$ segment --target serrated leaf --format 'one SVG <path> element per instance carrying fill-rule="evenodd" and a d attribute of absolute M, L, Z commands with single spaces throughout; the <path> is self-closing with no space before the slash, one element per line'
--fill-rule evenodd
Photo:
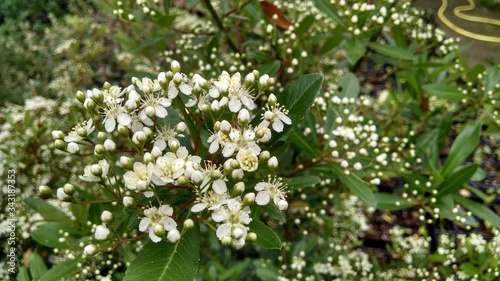
<path fill-rule="evenodd" d="M 464 166 L 459 169 L 445 179 L 441 185 L 437 187 L 438 193 L 435 197 L 441 197 L 454 192 L 461 187 L 466 183 L 467 183 L 477 170 L 478 166 L 477 164 L 469 164 L 471 165 Z"/>
<path fill-rule="evenodd" d="M 163 241 L 156 243 L 150 241 L 144 247 L 139 255 L 130 265 L 126 271 L 124 281 L 148 280 L 149 281 L 192 281 L 198 269 L 198 265 L 200 246 L 199 224 L 196 224 L 194 228 L 188 231 L 175 243 Z"/>
<path fill-rule="evenodd" d="M 58 208 L 43 200 L 38 198 L 26 198 L 24 201 L 29 207 L 40 214 L 45 220 L 50 221 L 57 221 L 66 224 L 71 225 L 75 225 L 75 222 L 68 216 L 59 209 Z"/>
<path fill-rule="evenodd" d="M 298 126 L 304 118 L 309 110 L 320 90 L 323 82 L 323 77 L 318 74 L 310 74 L 301 77 L 287 86 L 281 93 L 277 95 L 277 99 L 278 103 L 286 108 L 289 112 L 288 116 L 292 121 L 292 125 L 285 125 L 283 131 L 278 133 L 273 132 L 273 136 L 269 142 L 265 145 L 271 146 Z M 255 126 L 260 123 L 260 115 L 257 115 L 251 123 Z"/>
<path fill-rule="evenodd" d="M 353 174 L 346 175 L 342 169 L 333 165 L 329 165 L 335 175 L 342 181 L 344 185 L 362 200 L 365 204 L 369 206 L 376 207 L 377 205 L 376 199 L 370 187 L 366 184 L 363 181 Z"/>
<path fill-rule="evenodd" d="M 416 204 L 416 202 L 397 196 L 391 194 L 381 193 L 374 193 L 374 196 L 376 200 L 377 204 L 377 209 L 388 210 L 392 211 L 394 210 L 398 210 L 410 208 Z"/>
<path fill-rule="evenodd" d="M 469 199 L 464 198 L 464 197 L 454 193 L 453 197 L 457 202 L 470 211 L 475 215 L 480 218 L 486 221 L 487 221 L 497 228 L 500 228 L 500 217 L 485 205 L 475 202 Z"/>
<path fill-rule="evenodd" d="M 450 101 L 461 101 L 464 97 L 460 91 L 459 92 L 458 87 L 455 86 L 438 83 L 433 83 L 435 84 L 427 84 L 422 86 L 422 89 L 430 94 L 442 99 L 444 99 Z"/>
<path fill-rule="evenodd" d="M 268 226 L 259 220 L 254 218 L 249 225 L 250 231 L 251 231 L 257 234 L 257 240 L 253 243 L 256 245 L 266 249 L 281 249 L 282 245 L 281 241 L 277 234 Z"/>
<path fill-rule="evenodd" d="M 445 178 L 451 174 L 457 167 L 461 165 L 466 158 L 473 152 L 478 144 L 479 140 L 480 132 L 480 124 L 477 120 L 473 123 L 466 127 L 457 137 L 453 143 L 451 147 L 450 152 L 448 156 L 442 169 L 442 174 Z"/>
<path fill-rule="evenodd" d="M 327 0 L 314 0 L 314 2 L 317 8 L 325 14 L 331 18 L 338 24 L 344 28 L 348 28 L 346 23 L 340 16 L 337 12 L 334 6 Z"/>
<path fill-rule="evenodd" d="M 78 263 L 82 262 L 82 258 L 78 258 L 74 259 L 70 259 L 63 262 L 59 264 L 52 268 L 43 275 L 39 280 L 40 281 L 58 281 L 69 275 L 73 272 L 77 270 L 78 270 Z"/>
<path fill-rule="evenodd" d="M 37 280 L 41 278 L 41 276 L 47 272 L 47 268 L 43 260 L 38 253 L 33 252 L 30 259 L 29 267 L 31 275 L 34 280 Z"/>
<path fill-rule="evenodd" d="M 414 55 L 409 51 L 400 47 L 390 45 L 375 43 L 369 43 L 366 45 L 378 53 L 387 56 L 398 59 L 409 60 L 414 60 Z"/>

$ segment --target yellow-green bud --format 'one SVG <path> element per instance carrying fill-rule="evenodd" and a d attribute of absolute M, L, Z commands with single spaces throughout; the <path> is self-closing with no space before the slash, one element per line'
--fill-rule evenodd
<path fill-rule="evenodd" d="M 211 112 L 211 109 L 209 105 L 205 104 L 203 105 L 202 106 L 202 110 L 201 108 L 202 112 L 203 112 L 207 114 Z"/>
<path fill-rule="evenodd" d="M 107 138 L 107 137 L 106 133 L 102 132 L 99 132 L 97 135 L 97 137 L 100 142 L 104 142 Z"/>
<path fill-rule="evenodd" d="M 249 232 L 247 235 L 245 240 L 248 242 L 252 243 L 256 241 L 257 239 L 257 234 L 253 232 Z"/>
<path fill-rule="evenodd" d="M 71 196 L 72 195 L 75 193 L 75 188 L 72 184 L 68 183 L 66 183 L 63 188 L 64 193 L 66 193 L 66 194 Z"/>
<path fill-rule="evenodd" d="M 104 89 L 109 90 L 110 89 L 112 85 L 108 82 L 106 81 L 103 86 Z"/>
<path fill-rule="evenodd" d="M 220 170 L 216 169 L 217 170 L 213 170 L 210 175 L 210 176 L 212 180 L 216 180 L 220 179 L 222 175 Z"/>
<path fill-rule="evenodd" d="M 165 228 L 160 224 L 155 224 L 153 230 L 155 235 L 157 235 L 159 237 L 164 237 L 165 235 Z"/>
<path fill-rule="evenodd" d="M 221 240 L 221 244 L 224 246 L 230 246 L 232 242 L 232 238 L 229 236 L 224 236 Z"/>
<path fill-rule="evenodd" d="M 54 144 L 55 148 L 61 150 L 65 151 L 66 149 L 66 145 L 64 141 L 59 139 L 55 140 Z"/>
<path fill-rule="evenodd" d="M 103 160 L 106 156 L 103 154 L 101 154 L 94 152 L 94 156 L 99 160 Z"/>
<path fill-rule="evenodd" d="M 118 131 L 120 135 L 124 137 L 128 137 L 129 135 L 129 130 L 126 126 L 120 125 L 118 125 Z"/>
<path fill-rule="evenodd" d="M 95 164 L 91 166 L 91 173 L 95 176 L 99 177 L 101 176 L 103 171 L 102 172 L 102 168 L 99 164 Z"/>
<path fill-rule="evenodd" d="M 124 196 L 123 199 L 123 203 L 126 208 L 134 209 L 137 208 L 135 199 L 129 196 Z"/>
<path fill-rule="evenodd" d="M 263 162 L 268 161 L 271 157 L 270 152 L 266 150 L 264 151 L 262 151 L 259 156 L 259 161 Z"/>
<path fill-rule="evenodd" d="M 85 94 L 81 91 L 77 91 L 76 96 L 76 98 L 79 102 L 84 103 L 86 98 Z"/>
<path fill-rule="evenodd" d="M 187 230 L 189 230 L 193 228 L 194 226 L 194 221 L 192 219 L 188 219 L 184 221 L 184 228 Z"/>
<path fill-rule="evenodd" d="M 46 185 L 40 185 L 39 187 L 39 191 L 42 196 L 45 197 L 53 197 L 53 195 L 52 191 L 50 187 Z"/>
<path fill-rule="evenodd" d="M 86 106 L 89 111 L 90 112 L 94 111 L 96 107 L 96 103 L 92 100 L 89 100 L 86 104 Z"/>
<path fill-rule="evenodd" d="M 233 159 L 233 161 L 232 159 L 230 163 L 231 167 L 231 168 L 235 169 L 239 169 L 240 168 L 240 164 L 237 160 Z"/>
<path fill-rule="evenodd" d="M 189 179 L 185 176 L 180 176 L 177 180 L 178 184 L 182 186 L 184 186 L 188 184 L 189 183 Z"/>
<path fill-rule="evenodd" d="M 77 134 L 81 137 L 87 137 L 87 130 L 84 128 L 80 128 L 77 130 Z"/>
<path fill-rule="evenodd" d="M 106 154 L 106 150 L 104 146 L 101 144 L 97 144 L 95 147 L 94 152 L 97 154 Z"/>
<path fill-rule="evenodd" d="M 126 169 L 131 170 L 133 169 L 133 160 L 130 158 L 125 156 L 121 156 L 120 161 L 120 165 L 121 167 Z"/>

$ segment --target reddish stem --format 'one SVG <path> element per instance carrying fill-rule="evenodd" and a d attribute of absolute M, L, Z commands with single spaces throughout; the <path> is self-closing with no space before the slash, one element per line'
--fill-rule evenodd
<path fill-rule="evenodd" d="M 116 152 L 125 152 L 134 153 L 138 153 L 137 151 L 133 150 L 118 149 L 115 149 Z"/>

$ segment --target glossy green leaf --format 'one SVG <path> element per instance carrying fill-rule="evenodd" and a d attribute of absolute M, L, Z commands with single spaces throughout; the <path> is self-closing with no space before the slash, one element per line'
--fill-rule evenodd
<path fill-rule="evenodd" d="M 168 37 L 170 36 L 170 31 L 169 33 L 158 36 L 148 40 L 136 46 L 129 50 L 129 52 L 131 52 L 145 48 L 150 46 L 162 40 L 164 40 Z"/>
<path fill-rule="evenodd" d="M 291 132 L 287 135 L 291 142 L 301 151 L 309 156 L 309 159 L 313 158 L 316 156 L 317 150 L 313 146 L 310 140 L 309 141 L 300 128 L 297 128 Z"/>
<path fill-rule="evenodd" d="M 79 269 L 78 264 L 82 262 L 82 258 L 78 258 L 74 259 L 69 259 L 59 264 L 52 268 L 43 275 L 39 280 L 40 281 L 58 281 L 68 276 L 73 272 Z"/>
<path fill-rule="evenodd" d="M 18 274 L 17 279 L 19 281 L 30 281 L 29 275 L 28 272 L 25 267 L 21 267 Z"/>
<path fill-rule="evenodd" d="M 38 198 L 27 198 L 23 201 L 32 209 L 40 214 L 45 220 L 50 221 L 57 221 L 66 224 L 71 225 L 75 225 L 75 222 L 68 216 L 59 209 L 58 208 L 43 200 Z"/>
<path fill-rule="evenodd" d="M 348 62 L 352 65 L 354 65 L 361 57 L 365 55 L 367 48 L 366 50 L 366 45 L 361 39 L 357 37 L 354 37 L 346 41 L 345 52 L 346 50 L 346 55 Z"/>
<path fill-rule="evenodd" d="M 361 199 L 365 204 L 369 206 L 375 207 L 377 206 L 377 202 L 373 192 L 369 186 L 355 175 L 351 173 L 347 176 L 341 168 L 330 164 L 330 168 L 334 174 L 338 177 L 347 188 Z"/>
<path fill-rule="evenodd" d="M 441 118 L 438 130 L 437 143 L 438 147 L 438 151 L 442 151 L 443 148 L 446 140 L 448 137 L 452 124 L 452 113 L 448 111 L 446 112 L 445 112 Z"/>
<path fill-rule="evenodd" d="M 30 273 L 33 279 L 36 280 L 40 279 L 47 271 L 47 268 L 43 260 L 38 253 L 33 252 L 31 256 L 29 265 Z"/>
<path fill-rule="evenodd" d="M 137 258 L 131 263 L 126 272 L 124 281 L 148 280 L 149 281 L 192 281 L 198 269 L 198 265 L 200 246 L 199 224 L 196 224 L 194 228 L 188 231 L 182 235 L 181 239 L 175 243 L 163 241 L 156 243 L 150 241 L 146 244 Z"/>
<path fill-rule="evenodd" d="M 268 226 L 260 220 L 254 218 L 249 225 L 250 231 L 256 233 L 258 239 L 253 243 L 256 245 L 266 249 L 281 249 L 282 245 L 281 241 L 277 234 Z"/>
<path fill-rule="evenodd" d="M 460 101 L 464 98 L 463 94 L 458 90 L 458 87 L 439 83 L 434 83 L 436 84 L 427 84 L 422 86 L 422 89 L 430 94 L 442 99 L 444 99 L 450 101 L 456 101 L 454 102 Z"/>
<path fill-rule="evenodd" d="M 451 174 L 457 167 L 461 165 L 466 158 L 473 152 L 478 144 L 479 140 L 480 132 L 481 127 L 479 121 L 475 121 L 475 122 L 465 127 L 455 140 L 452 145 L 448 156 L 442 169 L 442 174 L 445 178 Z"/>
<path fill-rule="evenodd" d="M 470 211 L 475 215 L 480 218 L 486 221 L 487 221 L 497 228 L 500 228 L 500 217 L 494 212 L 486 206 L 482 204 L 476 202 L 469 199 L 464 198 L 464 197 L 454 193 L 453 197 L 457 202 Z"/>
<path fill-rule="evenodd" d="M 259 73 L 264 74 L 268 74 L 269 76 L 273 76 L 277 73 L 281 66 L 281 62 L 277 60 L 274 60 L 270 62 L 265 64 L 258 68 Z"/>
<path fill-rule="evenodd" d="M 376 200 L 377 204 L 377 209 L 394 211 L 392 210 L 398 210 L 410 208 L 416 204 L 416 202 L 397 196 L 391 194 L 381 193 L 374 193 L 374 196 Z"/>
<path fill-rule="evenodd" d="M 409 51 L 400 47 L 396 46 L 379 44 L 380 43 L 368 43 L 367 45 L 373 50 L 380 54 L 394 58 L 398 59 L 409 60 L 414 60 L 414 55 Z"/>
<path fill-rule="evenodd" d="M 360 90 L 359 80 L 357 78 L 354 74 L 349 72 L 344 75 L 340 80 L 339 85 L 340 87 L 339 98 L 344 98 L 342 97 L 351 98 L 357 98 L 359 94 Z"/>
<path fill-rule="evenodd" d="M 320 178 L 315 176 L 299 176 L 295 177 L 283 179 L 287 181 L 288 190 L 295 190 L 295 189 L 311 187 L 316 184 L 320 182 Z"/>
<path fill-rule="evenodd" d="M 173 23 L 177 16 L 178 15 L 174 15 L 170 14 L 171 15 L 162 15 L 156 19 L 159 25 L 167 27 L 171 27 Z"/>
<path fill-rule="evenodd" d="M 317 8 L 331 18 L 338 24 L 344 28 L 347 28 L 347 24 L 337 12 L 335 8 L 330 2 L 329 0 L 314 0 L 314 2 Z"/>
<path fill-rule="evenodd" d="M 62 243 L 59 239 L 65 237 L 58 232 L 61 230 L 67 232 L 71 234 L 80 234 L 75 229 L 75 228 L 69 225 L 56 222 L 46 222 L 36 226 L 36 228 L 32 231 L 31 235 L 33 239 L 37 241 L 39 244 L 53 248 L 66 249 L 80 249 L 78 241 L 72 237 L 66 237 Z"/>
<path fill-rule="evenodd" d="M 441 197 L 454 192 L 468 182 L 470 178 L 474 175 L 478 167 L 478 164 L 469 164 L 471 165 L 464 166 L 460 168 L 452 174 L 450 176 L 446 177 L 444 181 L 441 185 L 437 187 L 438 193 L 435 197 Z"/>

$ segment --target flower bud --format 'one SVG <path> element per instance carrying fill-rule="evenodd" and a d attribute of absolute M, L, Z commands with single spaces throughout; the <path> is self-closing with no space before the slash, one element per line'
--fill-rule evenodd
<path fill-rule="evenodd" d="M 103 88 L 107 90 L 109 90 L 110 89 L 112 85 L 108 82 L 107 81 L 103 84 Z"/>
<path fill-rule="evenodd" d="M 155 235 L 157 235 L 159 237 L 164 237 L 165 233 L 165 230 L 163 225 L 159 224 L 155 224 L 153 230 Z"/>
<path fill-rule="evenodd" d="M 131 80 L 131 81 L 133 85 L 137 85 L 137 82 L 141 80 L 140 79 L 136 77 L 132 77 Z"/>
<path fill-rule="evenodd" d="M 90 112 L 94 111 L 94 110 L 96 107 L 96 105 L 94 101 L 90 99 L 86 99 L 85 104 L 85 106 L 88 110 Z"/>
<path fill-rule="evenodd" d="M 254 73 L 250 73 L 245 76 L 244 84 L 245 82 L 245 87 L 249 88 L 250 87 L 252 86 L 255 81 L 255 77 Z"/>
<path fill-rule="evenodd" d="M 221 122 L 220 121 L 216 121 L 218 122 L 215 122 L 214 126 L 214 130 L 217 131 L 221 130 L 220 129 Z"/>
<path fill-rule="evenodd" d="M 155 158 L 151 153 L 147 152 L 144 155 L 143 159 L 145 164 L 147 165 L 149 163 L 155 163 Z"/>
<path fill-rule="evenodd" d="M 168 240 L 173 243 L 177 242 L 180 238 L 180 233 L 177 229 L 173 229 L 168 232 L 167 237 Z"/>
<path fill-rule="evenodd" d="M 209 105 L 205 104 L 203 104 L 201 110 L 203 112 L 207 114 L 209 114 L 211 111 L 211 107 Z"/>
<path fill-rule="evenodd" d="M 101 160 L 105 159 L 106 156 L 103 154 L 101 154 L 94 152 L 94 156 L 99 160 Z"/>
<path fill-rule="evenodd" d="M 259 89 L 265 89 L 267 87 L 267 83 L 269 79 L 269 75 L 265 74 L 259 78 Z"/>
<path fill-rule="evenodd" d="M 143 180 L 139 180 L 136 185 L 137 189 L 138 190 L 142 192 L 144 192 L 148 190 L 148 184 L 147 182 Z"/>
<path fill-rule="evenodd" d="M 86 98 L 85 94 L 81 91 L 77 91 L 76 96 L 76 98 L 80 103 L 84 103 Z"/>
<path fill-rule="evenodd" d="M 185 132 L 187 128 L 185 123 L 183 122 L 181 122 L 177 124 L 176 129 L 177 133 L 181 134 Z"/>
<path fill-rule="evenodd" d="M 184 186 L 188 184 L 189 183 L 189 179 L 185 176 L 180 176 L 177 180 L 178 184 L 182 186 Z"/>
<path fill-rule="evenodd" d="M 210 175 L 211 179 L 214 180 L 220 179 L 222 175 L 220 170 L 216 169 L 212 171 Z"/>
<path fill-rule="evenodd" d="M 151 106 L 147 106 L 145 109 L 145 113 L 149 118 L 153 118 L 155 116 L 156 112 L 155 108 Z"/>
<path fill-rule="evenodd" d="M 176 140 L 172 141 L 169 145 L 169 150 L 174 153 L 179 149 L 180 145 L 180 143 Z"/>
<path fill-rule="evenodd" d="M 240 168 L 240 164 L 237 160 L 233 159 L 232 159 L 230 163 L 232 169 L 238 169 Z"/>
<path fill-rule="evenodd" d="M 249 110 L 243 109 L 242 108 L 238 114 L 238 122 L 244 126 L 245 125 L 250 121 L 250 115 L 248 111 Z"/>
<path fill-rule="evenodd" d="M 188 219 L 184 221 L 184 228 L 187 230 L 189 230 L 193 228 L 194 226 L 194 221 L 192 219 Z"/>
<path fill-rule="evenodd" d="M 252 72 L 255 78 L 255 79 L 259 79 L 260 75 L 259 71 L 257 70 L 253 70 Z"/>
<path fill-rule="evenodd" d="M 162 150 L 158 147 L 156 146 L 155 145 L 151 151 L 151 154 L 156 158 L 162 155 Z"/>
<path fill-rule="evenodd" d="M 243 248 L 243 247 L 245 244 L 245 240 L 243 239 L 233 239 L 232 243 L 232 247 L 235 249 L 239 249 Z"/>
<path fill-rule="evenodd" d="M 256 241 L 257 239 L 257 234 L 253 232 L 249 232 L 247 235 L 245 240 L 248 242 L 252 243 Z"/>
<path fill-rule="evenodd" d="M 131 170 L 133 169 L 133 160 L 130 158 L 125 156 L 121 156 L 120 159 L 120 165 L 121 167 L 126 169 Z"/>
<path fill-rule="evenodd" d="M 128 113 L 130 113 L 136 109 L 137 107 L 137 102 L 131 99 L 130 99 L 125 102 L 125 109 L 126 109 Z"/>
<path fill-rule="evenodd" d="M 232 171 L 232 176 L 234 180 L 239 181 L 243 179 L 244 175 L 244 174 L 243 170 L 239 169 L 237 169 Z"/>
<path fill-rule="evenodd" d="M 79 136 L 84 138 L 87 137 L 87 133 L 88 134 L 86 129 L 84 128 L 79 128 L 77 131 L 77 133 Z"/>
<path fill-rule="evenodd" d="M 274 116 L 273 112 L 268 110 L 268 112 L 267 110 L 264 114 L 264 119 L 268 121 L 271 121 L 272 120 Z"/>
<path fill-rule="evenodd" d="M 234 186 L 232 195 L 235 196 L 242 194 L 245 190 L 245 184 L 243 182 L 239 182 L 234 185 Z"/>
<path fill-rule="evenodd" d="M 255 200 L 255 193 L 251 192 L 249 193 L 247 193 L 244 197 L 243 202 L 244 206 L 249 206 L 254 204 Z"/>
<path fill-rule="evenodd" d="M 191 176 L 191 180 L 197 185 L 201 184 L 203 182 L 204 176 L 203 178 L 203 173 L 200 171 L 196 171 L 194 172 L 193 172 Z"/>
<path fill-rule="evenodd" d="M 70 202 L 72 199 L 72 197 L 65 193 L 63 188 L 58 188 L 56 192 L 58 199 L 62 201 Z"/>
<path fill-rule="evenodd" d="M 126 126 L 120 125 L 118 125 L 118 132 L 121 136 L 126 137 L 130 136 L 129 135 L 129 130 Z"/>
<path fill-rule="evenodd" d="M 104 225 L 98 225 L 95 230 L 95 239 L 98 240 L 102 240 L 100 241 L 106 240 L 108 239 L 110 232 L 110 230 Z"/>
<path fill-rule="evenodd" d="M 113 216 L 112 213 L 106 210 L 104 211 L 103 211 L 100 218 L 102 219 L 100 220 L 108 224 L 113 220 Z"/>
<path fill-rule="evenodd" d="M 264 151 L 262 151 L 259 156 L 259 161 L 260 161 L 264 162 L 269 160 L 271 157 L 270 152 L 266 150 Z"/>
<path fill-rule="evenodd" d="M 147 138 L 143 131 L 139 131 L 134 134 L 132 139 L 135 144 L 141 145 L 145 143 L 147 139 Z"/>
<path fill-rule="evenodd" d="M 99 177 L 101 176 L 103 171 L 102 172 L 102 168 L 99 164 L 95 164 L 91 166 L 91 173 L 95 176 Z"/>
<path fill-rule="evenodd" d="M 236 239 L 242 239 L 245 234 L 241 228 L 234 228 L 232 232 L 232 236 Z"/>
<path fill-rule="evenodd" d="M 258 129 L 255 133 L 255 137 L 258 139 L 260 139 L 264 137 L 266 133 L 265 129 L 259 128 L 261 129 Z"/>
<path fill-rule="evenodd" d="M 66 135 L 61 131 L 59 130 L 55 130 L 51 132 L 53 138 L 57 140 L 63 140 Z"/>
<path fill-rule="evenodd" d="M 182 82 L 183 79 L 181 74 L 179 73 L 175 73 L 173 77 L 173 81 L 175 85 L 179 86 Z"/>
<path fill-rule="evenodd" d="M 151 138 L 153 137 L 153 133 L 152 129 L 148 127 L 144 127 L 142 130 L 147 138 Z"/>
<path fill-rule="evenodd" d="M 168 83 L 165 72 L 160 72 L 157 79 L 161 87 L 165 90 L 167 89 Z"/>
<path fill-rule="evenodd" d="M 220 124 L 220 129 L 224 134 L 228 135 L 231 131 L 231 125 L 227 120 L 223 120 Z"/>
<path fill-rule="evenodd" d="M 97 135 L 97 137 L 100 142 L 104 142 L 107 138 L 107 137 L 106 133 L 102 132 L 99 132 Z"/>
<path fill-rule="evenodd" d="M 215 100 L 211 103 L 211 105 L 210 109 L 215 113 L 217 114 L 220 113 L 221 107 L 219 101 Z"/>
<path fill-rule="evenodd" d="M 93 100 L 98 104 L 102 104 L 104 99 L 103 93 L 99 90 L 94 88 L 92 91 L 92 97 L 91 95 L 92 100 Z"/>
<path fill-rule="evenodd" d="M 267 81 L 267 87 L 271 87 L 274 86 L 275 82 L 275 79 L 271 77 L 271 79 L 270 77 Z"/>
<path fill-rule="evenodd" d="M 116 146 L 115 142 L 110 139 L 107 139 L 104 143 L 104 149 L 105 147 L 106 151 L 111 152 L 115 152 Z"/>
<path fill-rule="evenodd" d="M 64 193 L 65 193 L 70 196 L 74 194 L 75 192 L 75 188 L 72 184 L 68 183 L 66 183 L 63 187 L 63 189 Z"/>
<path fill-rule="evenodd" d="M 57 139 L 56 141 L 55 139 L 54 145 L 56 149 L 63 150 L 63 151 L 66 150 L 66 145 L 64 141 L 59 139 Z"/>
<path fill-rule="evenodd" d="M 129 196 L 124 196 L 123 199 L 123 204 L 126 208 L 135 209 L 137 207 L 136 204 L 135 199 Z"/>
<path fill-rule="evenodd" d="M 230 246 L 232 242 L 232 238 L 229 236 L 224 236 L 223 238 L 222 236 L 221 243 L 224 246 Z"/>
<path fill-rule="evenodd" d="M 181 68 L 179 62 L 175 60 L 173 60 L 171 64 L 171 69 L 173 73 L 177 73 L 179 72 Z"/>
<path fill-rule="evenodd" d="M 174 74 L 172 71 L 167 71 L 165 76 L 166 76 L 167 81 L 172 81 Z"/>
<path fill-rule="evenodd" d="M 277 99 L 275 95 L 274 94 L 270 94 L 268 98 L 268 102 L 271 107 L 274 107 L 276 105 L 277 101 Z"/>
<path fill-rule="evenodd" d="M 74 142 L 70 142 L 67 147 L 67 151 L 70 153 L 74 154 L 78 153 L 80 149 L 79 146 L 79 145 Z"/>
<path fill-rule="evenodd" d="M 91 244 L 92 245 L 87 245 L 84 249 L 84 251 L 83 251 L 85 255 L 87 255 L 91 256 L 96 254 L 97 252 L 97 248 L 96 246 Z"/>
<path fill-rule="evenodd" d="M 101 144 L 97 144 L 95 147 L 94 152 L 97 154 L 105 154 L 106 152 L 106 148 Z"/>
<path fill-rule="evenodd" d="M 278 200 L 277 207 L 280 211 L 283 211 L 287 209 L 288 207 L 288 202 L 285 200 L 280 200 L 279 202 Z"/>
<path fill-rule="evenodd" d="M 39 188 L 39 193 L 44 197 L 52 197 L 53 195 L 52 191 L 50 187 L 46 185 L 40 185 Z"/>
<path fill-rule="evenodd" d="M 278 166 L 278 159 L 274 156 L 272 157 L 268 160 L 268 168 L 272 170 L 276 170 Z"/>

